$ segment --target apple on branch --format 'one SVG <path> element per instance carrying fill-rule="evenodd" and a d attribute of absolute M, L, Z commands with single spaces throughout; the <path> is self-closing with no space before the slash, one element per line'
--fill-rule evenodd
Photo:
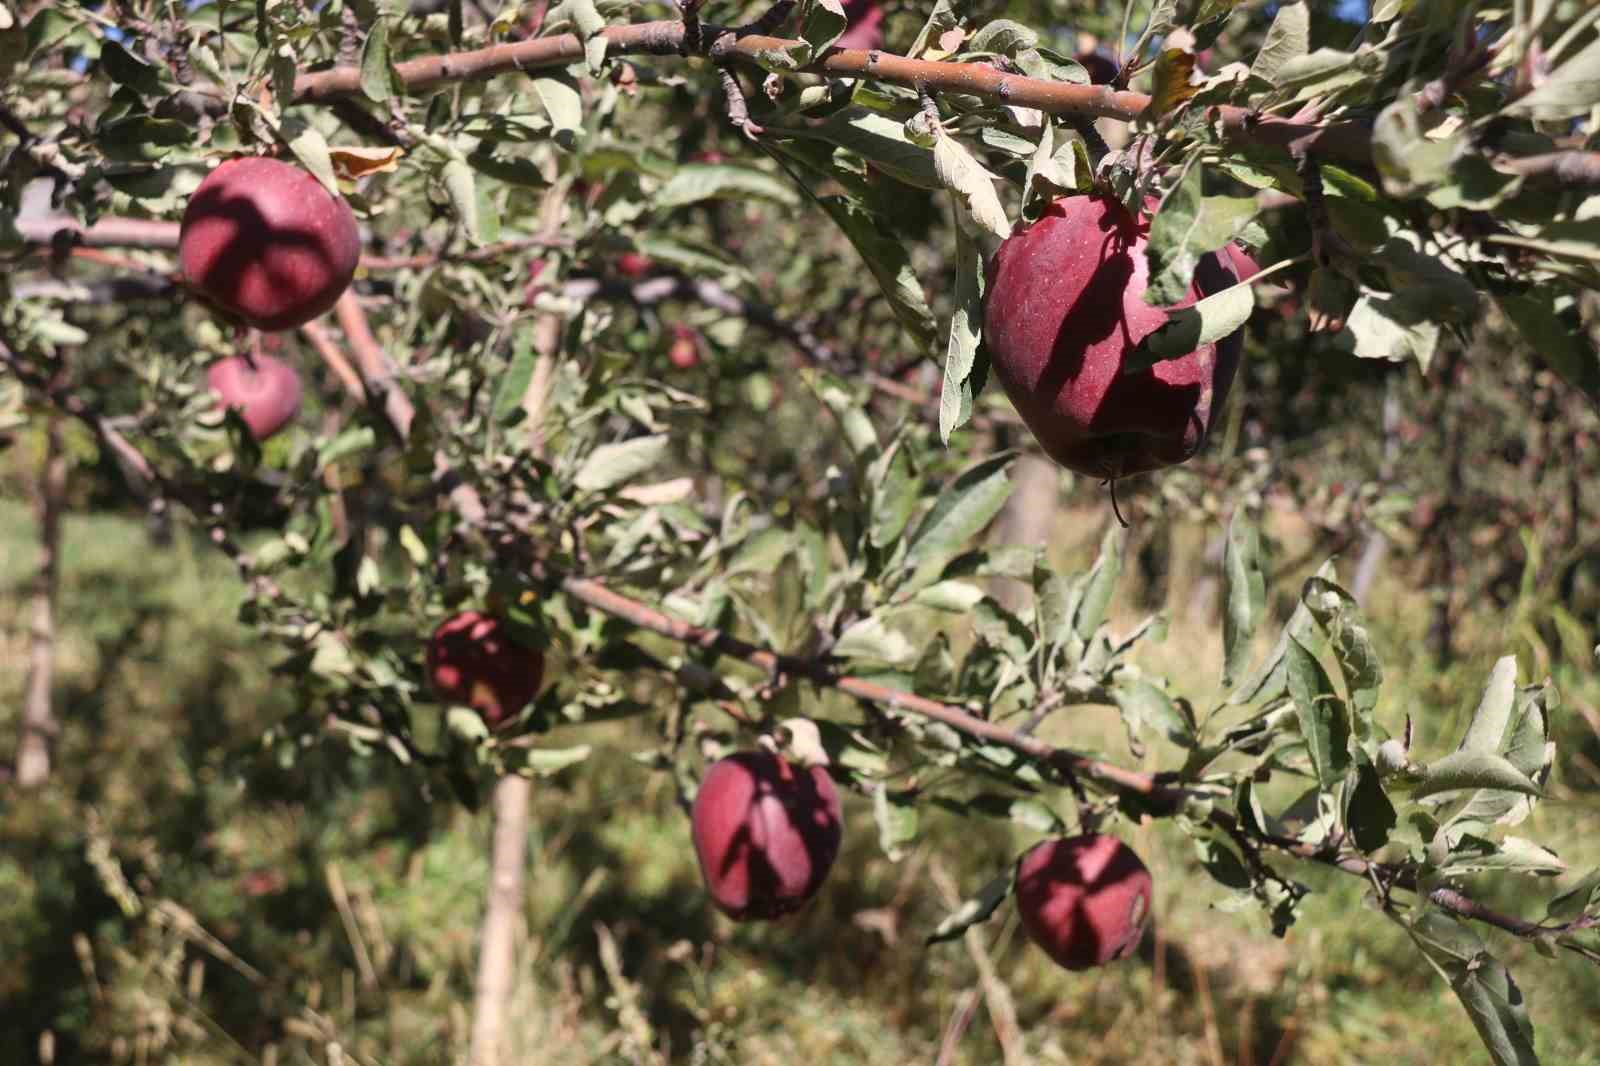
<path fill-rule="evenodd" d="M 1099 194 L 1060 197 L 1037 221 L 1004 240 L 990 263 L 983 332 L 996 376 L 1044 452 L 1066 468 L 1097 478 L 1114 479 L 1182 463 L 1198 452 L 1226 398 L 1243 351 L 1241 331 L 1139 371 L 1125 372 L 1124 363 L 1146 338 L 1168 322 L 1168 309 L 1146 304 L 1148 219 L 1134 217 L 1118 200 Z M 1236 269 L 1251 262 L 1241 253 L 1202 255 L 1180 309 L 1236 283 Z"/>
<path fill-rule="evenodd" d="M 707 889 L 715 906 L 736 920 L 770 920 L 798 911 L 818 893 L 838 853 L 842 837 L 841 803 L 831 777 L 823 766 L 801 767 L 772 752 L 737 753 L 713 764 L 702 781 L 691 810 L 692 838 Z"/>
<path fill-rule="evenodd" d="M 179 232 L 179 259 L 185 281 L 215 306 L 263 331 L 292 330 L 328 311 L 351 283 L 360 258 L 360 235 L 351 208 L 307 172 L 291 164 L 264 157 L 244 157 L 223 162 L 203 180 L 188 201 Z"/>
<path fill-rule="evenodd" d="M 272 356 L 259 354 L 250 359 L 237 355 L 216 361 L 207 369 L 207 383 L 224 407 L 237 409 L 255 440 L 262 441 L 274 435 L 290 422 L 298 411 L 302 400 L 302 385 L 299 375 L 292 366 Z"/>

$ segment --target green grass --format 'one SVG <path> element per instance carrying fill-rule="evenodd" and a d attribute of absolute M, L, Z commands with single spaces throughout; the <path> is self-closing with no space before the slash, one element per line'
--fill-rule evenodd
<path fill-rule="evenodd" d="M 58 1061 L 241 1062 L 330 1063 L 335 1042 L 350 1062 L 397 1064 L 459 1062 L 468 1034 L 476 932 L 485 886 L 488 818 L 424 796 L 416 779 L 385 759 L 357 760 L 330 744 L 284 769 L 251 752 L 261 730 L 291 710 L 267 671 L 272 655 L 232 619 L 240 590 L 224 561 L 182 540 L 157 550 L 136 521 L 72 518 L 66 527 L 58 698 L 64 725 L 56 779 L 37 797 L 0 790 L 0 1015 L 0 1062 L 35 1062 L 40 1029 L 54 1030 Z M 535 788 L 530 877 L 511 1034 L 519 1063 L 933 1063 L 953 1015 L 975 1003 L 954 1063 L 1198 1064 L 1487 1062 L 1465 1014 L 1394 924 L 1369 903 L 1363 881 L 1300 863 L 1282 867 L 1314 888 L 1297 925 L 1278 941 L 1253 907 L 1233 912 L 1193 858 L 1192 844 L 1170 823 L 1122 827 L 1158 881 L 1155 931 L 1140 958 L 1094 974 L 1066 975 L 1025 944 L 1007 907 L 971 942 L 924 947 L 921 940 L 948 909 L 941 886 L 971 893 L 1032 839 L 1023 830 L 924 813 L 920 843 L 897 865 L 882 857 L 867 803 L 849 799 L 846 849 L 814 907 L 783 925 L 738 927 L 706 906 L 671 784 L 627 757 L 656 743 L 652 727 L 633 722 L 571 731 L 600 750 L 588 764 Z M 1449 749 L 1498 650 L 1492 620 L 1483 620 L 1459 666 L 1441 674 L 1418 649 L 1422 607 L 1398 586 L 1382 587 L 1375 612 L 1388 672 L 1380 714 L 1391 727 L 1409 710 L 1425 752 Z M 1591 1043 L 1600 969 L 1489 935 L 1525 990 L 1546 1064 L 1600 1064 Z M 0 505 L 0 738 L 14 736 L 33 527 L 22 508 Z M 1582 767 L 1564 762 L 1550 800 L 1520 833 L 1550 844 L 1580 870 L 1600 863 L 1600 845 L 1579 831 L 1595 794 L 1576 790 Z M 1177 611 L 1168 641 L 1145 652 L 1143 664 L 1181 679 L 1198 708 L 1215 703 L 1218 635 Z M 1093 707 L 1051 722 L 1054 739 L 1129 759 L 1114 712 Z M 1537 915 L 1547 894 L 1505 885 L 1496 903 Z M 107 892 L 123 876 L 145 909 L 129 916 Z M 1597 699 L 1574 663 L 1568 701 Z M 1568 716 L 1561 739 L 1593 742 L 1580 717 Z M 1003 1044 L 996 1023 L 1014 1012 L 1017 1033 Z M 1173 754 L 1152 744 L 1146 765 L 1170 764 Z M 619 967 L 607 968 L 602 936 L 615 940 Z M 1170 583 L 1174 597 L 1193 584 L 1189 569 Z M 363 957 L 378 980 L 362 984 Z"/>

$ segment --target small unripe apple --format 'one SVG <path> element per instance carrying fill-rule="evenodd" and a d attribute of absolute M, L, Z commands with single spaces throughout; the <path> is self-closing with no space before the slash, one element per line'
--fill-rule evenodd
<path fill-rule="evenodd" d="M 1018 863 L 1015 885 L 1019 913 L 1028 937 L 1058 964 L 1070 970 L 1090 969 L 1130 955 L 1138 946 L 1151 907 L 1152 877 L 1136 853 L 1115 837 L 1093 834 L 1044 841 L 1026 853 Z"/>
<path fill-rule="evenodd" d="M 700 360 L 698 336 L 693 328 L 675 324 L 672 328 L 673 340 L 668 351 L 669 362 L 676 368 L 682 370 L 689 370 L 698 365 Z"/>
<path fill-rule="evenodd" d="M 990 263 L 983 332 L 995 375 L 1044 451 L 1064 467 L 1098 478 L 1117 478 L 1181 463 L 1198 451 L 1232 384 L 1242 349 L 1241 332 L 1136 372 L 1124 373 L 1124 362 L 1146 337 L 1168 322 L 1167 310 L 1146 304 L 1148 220 L 1135 217 L 1115 198 L 1093 194 L 1059 198 L 1038 221 L 1006 238 Z M 1226 255 L 1202 255 L 1180 309 L 1237 281 Z"/>
<path fill-rule="evenodd" d="M 288 364 L 271 356 L 263 354 L 254 357 L 253 363 L 240 355 L 213 362 L 207 370 L 207 384 L 225 408 L 237 408 L 255 440 L 262 441 L 280 431 L 298 412 L 302 399 L 302 386 L 298 373 Z"/>
<path fill-rule="evenodd" d="M 428 644 L 426 662 L 429 680 L 440 701 L 468 706 L 477 711 L 492 730 L 511 722 L 538 692 L 544 674 L 544 653 L 513 641 L 507 626 L 499 618 L 470 610 L 453 615 L 438 626 Z"/>
<path fill-rule="evenodd" d="M 835 48 L 871 50 L 882 46 L 884 38 L 882 27 L 885 13 L 877 0 L 847 0 L 843 7 L 847 22 L 846 30 L 834 43 Z"/>
<path fill-rule="evenodd" d="M 842 809 L 834 783 L 824 767 L 800 767 L 771 752 L 746 752 L 723 758 L 708 770 L 695 797 L 691 814 L 692 838 L 705 884 L 715 906 L 736 920 L 769 920 L 798 911 L 817 894 L 838 854 L 842 836 Z"/>
<path fill-rule="evenodd" d="M 653 262 L 648 256 L 636 251 L 627 251 L 618 256 L 615 264 L 617 272 L 630 279 L 639 279 L 650 273 L 653 267 Z"/>
<path fill-rule="evenodd" d="M 263 331 L 294 329 L 329 310 L 351 282 L 360 259 L 360 235 L 348 204 L 299 167 L 265 157 L 246 157 L 223 162 L 203 180 L 188 201 L 180 228 L 179 257 L 185 281 L 213 304 Z"/>

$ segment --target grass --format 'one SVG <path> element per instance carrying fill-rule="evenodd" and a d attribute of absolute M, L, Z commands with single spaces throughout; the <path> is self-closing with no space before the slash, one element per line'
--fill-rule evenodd
<path fill-rule="evenodd" d="M 0 959 L 0 1018 L 0 1062 L 37 1061 L 42 1029 L 53 1032 L 56 1062 L 451 1063 L 464 1053 L 489 828 L 486 816 L 426 799 L 415 779 L 385 760 L 359 760 L 330 746 L 284 768 L 251 752 L 254 737 L 289 710 L 267 672 L 270 656 L 232 618 L 239 588 L 223 562 L 182 540 L 156 551 L 138 522 L 69 518 L 63 567 L 59 774 L 39 796 L 0 792 Z M 1025 944 L 1008 907 L 971 938 L 925 948 L 921 939 L 948 910 L 944 889 L 972 893 L 1032 839 L 1024 830 L 925 812 L 919 842 L 899 864 L 882 857 L 867 803 L 849 799 L 845 853 L 814 907 L 777 926 L 737 927 L 706 906 L 671 785 L 628 757 L 656 742 L 648 725 L 618 723 L 573 730 L 600 749 L 590 762 L 536 788 L 530 839 L 531 871 L 511 1036 L 519 1063 L 934 1063 L 954 1020 L 968 1019 L 950 1062 L 1201 1066 L 1488 1061 L 1463 1011 L 1357 879 L 1297 863 L 1283 869 L 1313 887 L 1299 923 L 1278 941 L 1254 907 L 1236 910 L 1198 866 L 1190 841 L 1169 822 L 1122 828 L 1156 874 L 1158 919 L 1139 959 L 1094 974 L 1066 975 Z M 1380 714 L 1392 728 L 1410 711 L 1424 752 L 1449 750 L 1499 649 L 1492 618 L 1465 634 L 1460 666 L 1441 672 L 1419 650 L 1424 605 L 1397 583 L 1376 590 L 1374 615 L 1388 672 Z M 1600 969 L 1489 936 L 1525 990 L 1547 1064 L 1590 1066 Z M 1217 631 L 1185 617 L 1199 553 L 1185 541 L 1166 584 L 1175 623 L 1167 640 L 1145 651 L 1143 665 L 1179 679 L 1198 708 L 1216 702 Z M 14 736 L 32 530 L 25 510 L 0 504 L 0 736 Z M 1594 796 L 1579 764 L 1564 761 L 1550 800 L 1520 833 L 1554 846 L 1578 871 L 1600 863 L 1600 846 L 1579 831 Z M 1091 708 L 1052 724 L 1057 740 L 1128 756 L 1114 712 Z M 1496 902 L 1538 916 L 1547 890 L 1508 885 Z M 1596 701 L 1595 685 L 1569 664 L 1567 701 Z M 1562 739 L 1594 743 L 1581 718 L 1569 714 Z M 113 898 L 120 877 L 143 908 L 130 915 Z M 1119 603 L 1151 596 L 1128 577 Z M 1174 755 L 1152 743 L 1146 765 L 1170 764 Z M 1064 547 L 1062 562 L 1082 563 L 1088 544 Z"/>

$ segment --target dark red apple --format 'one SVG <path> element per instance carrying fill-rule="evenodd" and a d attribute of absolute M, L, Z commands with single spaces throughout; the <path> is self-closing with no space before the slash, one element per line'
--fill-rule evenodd
<path fill-rule="evenodd" d="M 798 911 L 817 894 L 838 853 L 842 835 L 842 811 L 836 788 L 824 767 L 797 767 L 780 756 L 764 752 L 748 752 L 724 758 L 708 769 L 694 801 L 691 816 L 693 842 L 707 889 L 715 905 L 735 920 L 770 920 Z"/>
<path fill-rule="evenodd" d="M 617 271 L 625 277 L 632 279 L 639 279 L 650 273 L 653 267 L 653 262 L 648 256 L 636 251 L 627 251 L 618 256 L 615 264 Z"/>
<path fill-rule="evenodd" d="M 871 50 L 881 47 L 884 37 L 882 28 L 885 12 L 876 0 L 847 0 L 844 6 L 847 24 L 846 30 L 834 43 L 835 48 Z"/>
<path fill-rule="evenodd" d="M 351 282 L 360 258 L 360 236 L 350 207 L 303 169 L 269 158 L 249 157 L 225 161 L 207 176 L 188 201 L 180 229 L 179 255 L 183 276 L 192 287 L 217 306 L 263 331 L 293 330 L 330 309 Z"/>
<path fill-rule="evenodd" d="M 469 609 L 445 620 L 434 632 L 428 646 L 426 658 L 428 678 L 440 701 L 469 706 L 479 713 L 492 730 L 511 722 L 538 692 L 544 674 L 544 653 L 513 641 L 506 625 L 498 618 Z"/>
<path fill-rule="evenodd" d="M 1168 321 L 1166 310 L 1146 304 L 1148 219 L 1135 218 L 1114 198 L 1094 194 L 1058 198 L 1040 219 L 1004 240 L 990 264 L 983 333 L 995 375 L 1042 448 L 1056 463 L 1096 478 L 1116 478 L 1182 463 L 1199 449 L 1224 402 L 1239 362 L 1242 340 L 1239 330 L 1218 342 L 1134 373 L 1122 373 L 1126 357 L 1149 335 Z M 1236 278 L 1225 257 L 1212 252 L 1202 257 L 1181 308 L 1235 283 Z"/>
<path fill-rule="evenodd" d="M 1129 955 L 1138 947 L 1149 911 L 1152 894 L 1152 876 L 1136 853 L 1114 837 L 1094 834 L 1044 841 L 1025 854 L 1019 862 L 1014 885 L 1022 923 L 1031 940 L 1060 965 L 1072 971 L 1092 968 Z"/>
<path fill-rule="evenodd" d="M 669 362 L 676 368 L 682 370 L 692 369 L 699 364 L 700 358 L 697 332 L 690 327 L 675 324 L 672 328 L 673 340 L 668 351 Z"/>
<path fill-rule="evenodd" d="M 254 366 L 241 355 L 215 361 L 207 370 L 207 383 L 225 407 L 237 408 L 256 441 L 265 440 L 281 430 L 298 412 L 302 398 L 302 386 L 298 373 L 289 364 L 262 353 L 254 358 Z"/>

